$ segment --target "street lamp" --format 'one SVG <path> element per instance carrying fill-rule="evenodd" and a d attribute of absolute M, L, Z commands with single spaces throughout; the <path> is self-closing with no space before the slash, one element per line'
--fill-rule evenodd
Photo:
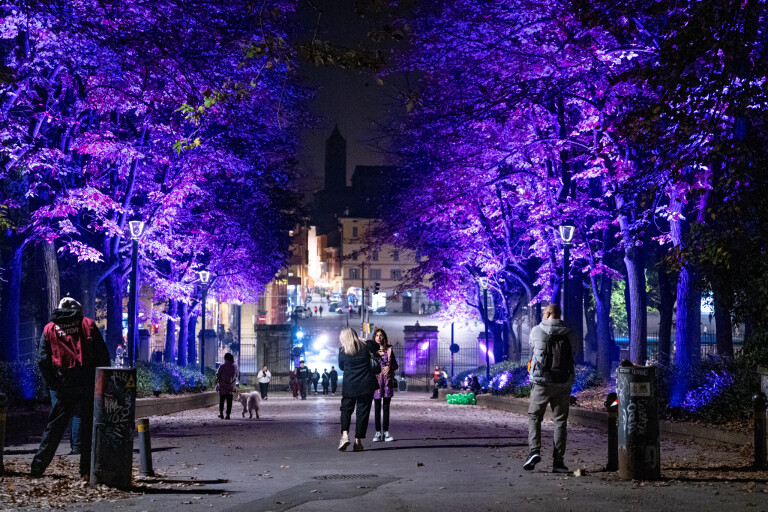
<path fill-rule="evenodd" d="M 490 387 L 490 363 L 489 352 L 490 344 L 488 338 L 488 277 L 484 275 L 478 276 L 478 281 L 483 290 L 484 308 L 484 312 L 483 316 L 485 332 L 485 345 L 486 367 L 486 385 Z"/>
<path fill-rule="evenodd" d="M 563 243 L 563 275 L 562 298 L 562 318 L 565 322 L 568 318 L 567 314 L 569 274 L 569 262 L 571 241 L 572 241 L 574 235 L 575 227 L 570 225 L 562 225 L 558 227 L 559 234 Z"/>
<path fill-rule="evenodd" d="M 202 285 L 201 302 L 201 313 L 202 321 L 200 339 L 200 351 L 201 373 L 204 378 L 205 358 L 205 327 L 206 305 L 208 285 L 210 278 L 210 272 L 206 270 L 201 270 L 199 273 L 199 278 Z"/>
<path fill-rule="evenodd" d="M 137 314 L 138 292 L 139 288 L 138 281 L 138 241 L 143 233 L 145 225 L 143 221 L 139 220 L 131 220 L 129 223 L 129 228 L 132 241 L 131 269 L 130 280 L 130 291 L 128 309 L 128 337 L 126 341 L 126 345 L 128 362 L 128 367 L 135 367 L 135 356 L 137 333 Z"/>

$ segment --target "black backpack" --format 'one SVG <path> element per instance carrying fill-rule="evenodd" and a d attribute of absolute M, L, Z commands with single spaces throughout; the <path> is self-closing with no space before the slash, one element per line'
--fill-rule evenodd
<path fill-rule="evenodd" d="M 568 381 L 574 373 L 574 364 L 572 347 L 567 334 L 554 334 L 548 336 L 543 355 L 543 363 L 542 374 L 549 382 L 556 383 L 564 383 Z"/>

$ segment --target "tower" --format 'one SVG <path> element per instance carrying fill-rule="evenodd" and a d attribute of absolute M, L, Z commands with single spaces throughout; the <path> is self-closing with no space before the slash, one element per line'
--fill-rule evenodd
<path fill-rule="evenodd" d="M 324 191 L 333 191 L 340 192 L 346 188 L 346 141 L 340 133 L 337 124 L 332 133 L 326 142 L 325 178 L 324 187 Z"/>

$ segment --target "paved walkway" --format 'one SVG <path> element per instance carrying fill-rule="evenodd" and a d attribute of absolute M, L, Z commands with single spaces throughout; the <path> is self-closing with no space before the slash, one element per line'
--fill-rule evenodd
<path fill-rule="evenodd" d="M 154 468 L 158 476 L 142 484 L 147 492 L 113 502 L 99 502 L 70 508 L 81 510 L 153 510 L 324 511 L 516 510 L 525 511 L 591 511 L 768 510 L 768 473 L 748 471 L 751 453 L 739 453 L 725 445 L 677 442 L 662 442 L 662 469 L 664 480 L 655 483 L 621 482 L 615 473 L 602 473 L 606 449 L 603 433 L 589 428 L 570 428 L 566 463 L 584 476 L 551 474 L 551 423 L 544 423 L 544 459 L 533 473 L 521 470 L 527 451 L 527 417 L 473 406 L 449 406 L 420 394 L 400 393 L 393 399 L 391 432 L 397 441 L 390 443 L 371 443 L 373 417 L 364 453 L 338 452 L 340 397 L 311 397 L 304 402 L 280 393 L 263 402 L 260 420 L 241 419 L 238 403 L 231 421 L 219 420 L 215 408 L 197 410 L 151 419 Z M 17 458 L 31 458 L 32 445 L 13 446 Z"/>

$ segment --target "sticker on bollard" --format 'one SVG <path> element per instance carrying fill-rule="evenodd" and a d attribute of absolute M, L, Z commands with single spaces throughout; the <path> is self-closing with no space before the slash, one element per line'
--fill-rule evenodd
<path fill-rule="evenodd" d="M 642 367 L 617 367 L 618 421 L 618 461 L 619 477 L 623 479 L 656 480 L 660 478 L 660 443 L 656 367 L 651 365 Z"/>
<path fill-rule="evenodd" d="M 103 484 L 108 486 L 126 490 L 130 489 L 132 484 L 133 437 L 136 393 L 136 368 L 116 368 L 98 367 L 96 373 L 94 403 L 94 415 L 92 457 L 90 481 L 91 485 Z"/>

